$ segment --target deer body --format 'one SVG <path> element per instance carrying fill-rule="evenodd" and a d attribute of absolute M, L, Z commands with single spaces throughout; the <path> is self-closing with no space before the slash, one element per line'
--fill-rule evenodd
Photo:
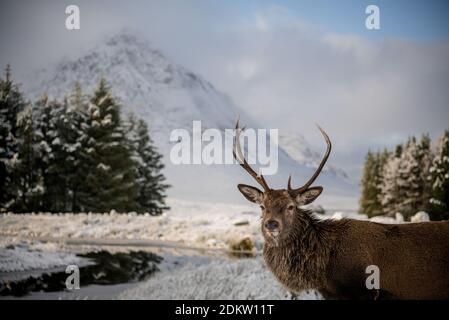
<path fill-rule="evenodd" d="M 261 230 L 265 240 L 263 252 L 265 262 L 275 276 L 286 288 L 296 292 L 308 289 L 317 289 L 325 298 L 338 299 L 449 299 L 449 221 L 400 224 L 383 224 L 349 219 L 335 220 L 318 220 L 308 211 L 300 207 L 311 203 L 321 194 L 323 187 L 310 187 L 321 171 L 331 151 L 331 142 L 324 130 L 320 129 L 327 143 L 326 154 L 314 174 L 302 187 L 295 189 L 291 188 L 291 178 L 288 182 L 288 189 L 270 189 L 263 176 L 257 174 L 246 161 L 240 147 L 240 130 L 237 122 L 236 128 L 237 132 L 234 142 L 234 156 L 245 170 L 263 187 L 263 191 L 251 186 L 238 184 L 239 191 L 250 201 L 261 206 L 262 222 Z M 366 286 L 367 266 L 378 266 L 380 285 L 379 289 L 372 289 Z"/>
<path fill-rule="evenodd" d="M 270 240 L 264 243 L 264 259 L 268 267 L 280 282 L 291 291 L 298 292 L 308 289 L 317 289 L 325 298 L 332 299 L 449 299 L 449 222 L 438 222 L 392 225 L 385 225 L 366 221 L 348 220 L 330 220 L 320 221 L 312 218 L 304 223 L 301 219 L 296 220 L 298 233 L 290 239 L 276 243 Z M 365 284 L 368 274 L 364 273 L 368 265 L 377 265 L 380 271 L 380 290 L 368 290 Z M 305 211 L 297 215 L 311 215 Z M 315 225 L 310 228 L 310 222 Z"/>

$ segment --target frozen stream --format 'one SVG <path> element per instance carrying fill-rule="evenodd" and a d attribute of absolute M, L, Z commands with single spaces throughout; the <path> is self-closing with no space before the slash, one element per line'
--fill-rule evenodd
<path fill-rule="evenodd" d="M 75 258 L 80 258 L 80 289 L 70 291 L 65 288 L 65 279 L 69 276 L 65 272 L 65 266 L 48 268 L 6 272 L 0 272 L 0 299 L 316 299 L 320 296 L 315 292 L 306 292 L 299 295 L 292 295 L 280 286 L 266 268 L 260 256 L 249 258 L 238 258 L 230 251 L 206 248 L 188 248 L 169 243 L 158 246 L 155 242 L 119 240 L 111 242 L 100 240 L 89 243 L 84 239 L 78 242 L 74 239 L 67 243 L 57 245 Z M 24 250 L 25 243 L 9 249 L 16 251 Z M 33 247 L 48 247 L 50 243 L 35 243 Z M 63 261 L 71 257 L 62 255 L 57 257 Z M 43 254 L 45 259 L 45 251 L 37 251 Z"/>

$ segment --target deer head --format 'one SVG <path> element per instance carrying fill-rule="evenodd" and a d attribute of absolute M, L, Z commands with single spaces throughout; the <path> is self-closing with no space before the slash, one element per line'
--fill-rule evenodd
<path fill-rule="evenodd" d="M 288 189 L 270 189 L 265 179 L 262 175 L 258 175 L 250 166 L 244 156 L 240 144 L 240 135 L 243 130 L 239 126 L 239 121 L 236 122 L 236 133 L 234 139 L 233 153 L 234 157 L 239 163 L 258 183 L 264 189 L 262 191 L 255 187 L 239 183 L 238 188 L 245 198 L 254 203 L 259 204 L 262 212 L 262 232 L 266 240 L 273 240 L 277 242 L 289 236 L 295 215 L 304 215 L 309 214 L 304 211 L 300 210 L 300 206 L 306 205 L 314 201 L 321 193 L 323 189 L 321 186 L 311 186 L 319 175 L 325 164 L 331 151 L 331 143 L 329 137 L 322 128 L 318 126 L 326 141 L 327 145 L 327 150 L 320 164 L 315 172 L 309 180 L 302 186 L 296 189 L 291 187 L 291 176 L 288 178 Z"/>

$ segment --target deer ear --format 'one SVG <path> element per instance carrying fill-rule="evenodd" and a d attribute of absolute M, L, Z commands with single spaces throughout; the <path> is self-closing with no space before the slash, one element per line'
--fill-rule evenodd
<path fill-rule="evenodd" d="M 312 187 L 307 189 L 307 190 L 300 194 L 296 196 L 296 199 L 297 205 L 305 205 L 309 204 L 315 200 L 321 193 L 323 189 L 321 186 L 317 186 L 319 187 Z"/>
<path fill-rule="evenodd" d="M 258 189 L 254 187 L 242 184 L 239 184 L 238 187 L 239 191 L 245 196 L 245 198 L 254 203 L 261 204 L 262 202 L 263 196 L 263 192 Z"/>

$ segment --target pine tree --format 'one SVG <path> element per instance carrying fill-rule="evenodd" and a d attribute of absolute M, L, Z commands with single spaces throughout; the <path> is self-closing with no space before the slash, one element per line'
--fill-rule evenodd
<path fill-rule="evenodd" d="M 449 219 L 449 130 L 446 130 L 437 143 L 435 155 L 430 169 L 431 183 L 431 196 L 430 203 L 432 207 L 431 215 L 432 219 Z"/>
<path fill-rule="evenodd" d="M 113 209 L 120 211 L 128 211 L 137 208 L 136 200 L 137 188 L 135 184 L 134 169 L 134 164 L 131 158 L 130 148 L 125 135 L 126 133 L 120 117 L 120 106 L 117 101 L 112 95 L 105 79 L 101 79 L 91 98 L 88 112 L 89 118 L 85 128 L 87 136 L 86 152 L 88 164 L 86 180 L 86 191 L 80 202 L 84 209 L 99 212 L 104 212 Z"/>
<path fill-rule="evenodd" d="M 49 195 L 52 200 L 50 206 L 46 209 L 52 212 L 63 212 L 74 211 L 73 204 L 75 191 L 79 187 L 75 181 L 80 182 L 79 178 L 83 176 L 79 166 L 81 163 L 80 159 L 83 154 L 82 145 L 80 142 L 82 133 L 80 125 L 83 118 L 83 113 L 79 111 L 69 101 L 66 97 L 62 103 L 54 101 L 51 106 L 51 117 L 50 122 L 52 130 L 51 141 L 52 156 L 49 159 L 45 180 L 48 184 L 46 188 Z M 79 92 L 74 92 L 74 94 L 79 94 Z"/>
<path fill-rule="evenodd" d="M 158 215 L 168 208 L 165 203 L 165 190 L 169 187 L 165 182 L 165 178 L 161 171 L 164 167 L 161 161 L 162 155 L 158 153 L 148 133 L 148 128 L 146 124 L 143 120 L 136 120 L 135 116 L 130 114 L 128 121 L 128 138 L 132 147 L 133 161 L 134 159 L 136 170 L 136 183 L 138 187 L 138 192 L 136 201 L 139 206 L 138 212 L 147 212 L 153 215 Z"/>
<path fill-rule="evenodd" d="M 14 165 L 16 163 L 18 148 L 18 129 L 17 118 L 19 113 L 24 110 L 26 104 L 20 91 L 17 85 L 12 82 L 11 77 L 11 71 L 8 64 L 5 71 L 5 79 L 0 79 L 0 212 L 5 211 L 12 203 L 16 197 L 13 177 Z"/>
<path fill-rule="evenodd" d="M 421 187 L 421 175 L 419 157 L 419 150 L 415 137 L 410 137 L 402 153 L 398 169 L 397 184 L 399 188 L 398 209 L 404 216 L 404 218 L 408 220 L 418 210 Z"/>
<path fill-rule="evenodd" d="M 395 157 L 400 158 L 403 152 L 403 150 L 404 148 L 402 144 L 397 144 L 399 145 L 396 145 L 394 153 Z"/>
<path fill-rule="evenodd" d="M 62 118 L 61 128 L 64 145 L 64 150 L 66 158 L 65 165 L 65 172 L 67 179 L 67 189 L 68 197 L 67 210 L 74 212 L 79 212 L 84 211 L 78 199 L 86 196 L 85 183 L 88 166 L 88 158 L 86 154 L 86 149 L 88 138 L 87 134 L 88 112 L 88 102 L 87 98 L 83 93 L 79 83 L 76 83 L 67 101 L 67 107 L 65 115 Z"/>
<path fill-rule="evenodd" d="M 65 186 L 61 170 L 64 165 L 65 160 L 61 153 L 61 140 L 60 133 L 57 126 L 58 119 L 64 112 L 64 108 L 62 104 L 55 100 L 50 100 L 46 94 L 33 105 L 33 118 L 36 138 L 35 147 L 40 156 L 37 164 L 42 176 L 44 188 L 44 192 L 42 196 L 42 211 L 54 212 L 63 211 L 61 195 Z"/>
<path fill-rule="evenodd" d="M 395 152 L 389 155 L 388 156 L 382 171 L 382 176 L 379 187 L 381 191 L 380 190 L 379 200 L 382 206 L 382 210 L 385 215 L 394 216 L 398 212 L 399 206 L 399 188 L 397 183 L 398 175 L 398 171 L 400 162 L 400 158 L 402 153 L 402 146 L 397 145 Z"/>
<path fill-rule="evenodd" d="M 40 154 L 36 146 L 38 138 L 35 133 L 35 125 L 33 117 L 33 111 L 32 106 L 28 106 L 23 112 L 19 114 L 18 121 L 18 129 L 19 145 L 17 155 L 17 160 L 13 170 L 14 186 L 14 190 L 17 196 L 11 199 L 7 208 L 15 212 L 19 213 L 34 212 L 39 211 L 42 207 L 42 198 L 44 191 L 44 184 L 39 164 Z"/>
<path fill-rule="evenodd" d="M 360 209 L 360 213 L 371 214 L 372 208 L 371 210 L 373 195 L 375 191 L 371 183 L 373 180 L 374 154 L 369 150 L 365 158 L 364 167 L 363 171 L 363 175 L 361 181 L 361 188 Z"/>
<path fill-rule="evenodd" d="M 76 84 L 73 91 L 68 98 L 65 98 L 62 103 L 55 101 L 49 102 L 45 100 L 39 101 L 36 106 L 40 121 L 37 122 L 37 127 L 41 140 L 39 144 L 43 148 L 41 152 L 43 156 L 41 166 L 43 176 L 45 184 L 44 205 L 44 210 L 51 212 L 75 212 L 80 211 L 77 200 L 86 175 L 84 171 L 85 167 L 84 163 L 86 159 L 84 151 L 86 140 L 82 127 L 87 120 L 87 99 L 83 96 L 80 85 Z"/>
<path fill-rule="evenodd" d="M 418 160 L 420 164 L 420 181 L 421 185 L 420 192 L 420 197 L 418 200 L 418 211 L 423 211 L 427 212 L 430 211 L 431 184 L 431 180 L 430 169 L 433 159 L 433 153 L 431 149 L 431 143 L 430 136 L 427 134 L 423 135 L 419 144 L 418 145 Z"/>
<path fill-rule="evenodd" d="M 382 205 L 380 199 L 381 188 L 380 188 L 382 177 L 383 169 L 388 157 L 388 153 L 386 150 L 382 152 L 373 153 L 369 151 L 365 159 L 364 171 L 361 183 L 362 189 L 362 193 L 360 203 L 360 211 L 366 214 L 370 217 L 382 214 Z"/>
<path fill-rule="evenodd" d="M 50 101 L 45 94 L 29 109 L 23 119 L 23 129 L 24 139 L 22 139 L 23 149 L 21 147 L 20 158 L 28 161 L 21 161 L 21 166 L 17 171 L 17 181 L 22 181 L 17 185 L 23 200 L 15 208 L 21 212 L 32 211 L 63 212 L 80 210 L 74 206 L 76 202 L 75 195 L 79 185 L 84 184 L 83 163 L 82 124 L 86 121 L 87 115 L 84 111 L 88 110 L 85 101 L 83 106 L 78 103 L 83 99 L 80 87 L 76 87 L 69 99 L 65 99 L 62 103 L 55 100 Z M 30 190 L 37 180 L 39 185 L 32 197 Z M 27 174 L 28 170 L 33 172 L 32 176 Z M 32 201 L 27 199 L 31 197 Z M 23 181 L 19 180 L 23 177 Z"/>

